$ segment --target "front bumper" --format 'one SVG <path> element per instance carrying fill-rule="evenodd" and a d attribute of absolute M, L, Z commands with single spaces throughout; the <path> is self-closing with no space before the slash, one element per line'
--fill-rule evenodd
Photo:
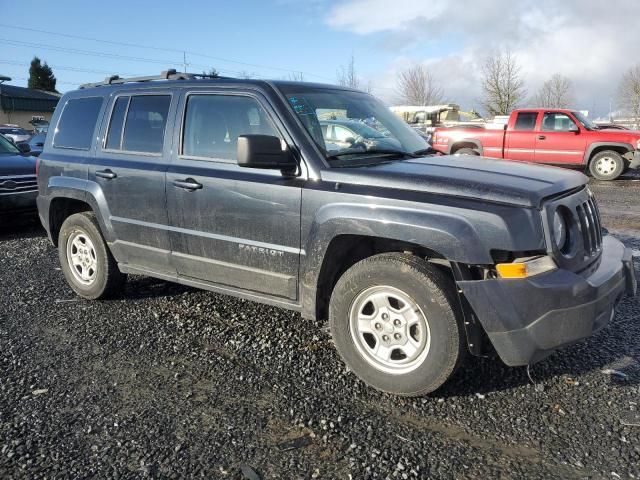
<path fill-rule="evenodd" d="M 0 195 L 0 215 L 4 216 L 22 213 L 31 213 L 37 211 L 36 199 L 39 191 L 8 193 L 4 193 Z"/>
<path fill-rule="evenodd" d="M 608 236 L 603 239 L 603 250 L 598 268 L 586 277 L 563 269 L 524 279 L 495 279 L 457 282 L 469 302 L 497 352 L 505 364 L 512 366 L 526 365 L 541 360 L 558 348 L 584 339 L 607 324 L 614 314 L 615 306 L 625 294 L 636 295 L 637 281 L 630 250 L 615 238 Z"/>

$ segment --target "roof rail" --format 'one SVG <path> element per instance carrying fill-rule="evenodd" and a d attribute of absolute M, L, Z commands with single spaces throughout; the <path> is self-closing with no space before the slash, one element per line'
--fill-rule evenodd
<path fill-rule="evenodd" d="M 145 82 L 157 80 L 183 80 L 199 78 L 224 78 L 217 75 L 178 72 L 174 69 L 169 69 L 160 73 L 160 75 L 152 76 L 147 76 L 126 78 L 122 78 L 117 75 L 113 75 L 100 82 L 83 84 L 78 88 L 83 89 L 111 85 L 138 82 Z"/>

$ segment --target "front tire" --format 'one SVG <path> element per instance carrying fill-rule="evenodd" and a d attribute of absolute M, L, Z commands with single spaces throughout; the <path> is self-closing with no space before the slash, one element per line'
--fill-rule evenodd
<path fill-rule="evenodd" d="M 462 329 L 457 319 L 458 305 L 452 280 L 435 267 L 412 255 L 400 253 L 384 253 L 360 261 L 344 273 L 335 286 L 331 299 L 329 317 L 332 338 L 340 355 L 353 372 L 366 383 L 378 390 L 404 396 L 418 396 L 437 390 L 453 373 L 465 354 Z"/>
<path fill-rule="evenodd" d="M 111 297 L 120 291 L 126 280 L 126 275 L 121 273 L 100 231 L 95 215 L 90 212 L 84 212 L 71 215 L 63 222 L 58 239 L 58 249 L 61 268 L 69 285 L 80 296 L 87 299 L 101 299 Z"/>
<path fill-rule="evenodd" d="M 624 158 L 617 152 L 608 150 L 600 152 L 593 156 L 589 164 L 589 170 L 592 176 L 598 180 L 607 181 L 614 180 L 620 176 L 624 172 L 626 164 Z"/>
<path fill-rule="evenodd" d="M 479 156 L 480 154 L 478 151 L 472 148 L 462 148 L 454 152 L 455 155 L 464 155 Z"/>

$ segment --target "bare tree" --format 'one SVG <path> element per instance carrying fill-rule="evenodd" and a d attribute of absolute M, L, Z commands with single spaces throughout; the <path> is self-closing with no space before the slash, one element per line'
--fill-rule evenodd
<path fill-rule="evenodd" d="M 522 102 L 526 95 L 526 91 L 524 87 L 524 82 L 520 76 L 520 68 L 514 55 L 508 50 L 504 51 L 499 51 L 486 58 L 482 68 L 482 88 L 483 92 L 482 103 L 489 114 L 494 115 L 507 115 Z"/>
<path fill-rule="evenodd" d="M 218 77 L 219 75 L 218 71 L 214 68 L 212 68 L 208 70 L 204 70 L 202 73 L 203 75 L 207 75 L 211 76 Z"/>
<path fill-rule="evenodd" d="M 408 105 L 423 106 L 441 104 L 444 100 L 444 92 L 424 65 L 416 65 L 400 72 L 397 81 L 398 85 L 397 89 L 402 101 Z"/>
<path fill-rule="evenodd" d="M 352 54 L 348 63 L 346 66 L 340 66 L 337 72 L 337 82 L 339 85 L 357 89 L 360 87 L 360 81 L 357 75 L 355 68 L 355 59 L 353 54 Z"/>
<path fill-rule="evenodd" d="M 618 100 L 620 107 L 624 109 L 632 118 L 633 122 L 636 126 L 640 125 L 640 64 L 638 64 L 628 70 L 623 77 L 618 88 Z"/>
<path fill-rule="evenodd" d="M 292 72 L 288 74 L 288 80 L 293 81 L 302 82 L 305 80 L 304 75 L 302 72 Z"/>
<path fill-rule="evenodd" d="M 536 107 L 551 108 L 568 108 L 573 102 L 573 93 L 572 95 L 573 83 L 569 78 L 557 73 L 545 82 L 536 95 L 534 100 Z"/>
<path fill-rule="evenodd" d="M 239 77 L 237 78 L 247 79 L 251 79 L 258 78 L 258 75 L 254 72 L 243 70 L 238 72 L 237 76 Z"/>

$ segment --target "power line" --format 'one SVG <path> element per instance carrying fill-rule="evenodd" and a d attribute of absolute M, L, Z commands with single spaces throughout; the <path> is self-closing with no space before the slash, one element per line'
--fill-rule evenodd
<path fill-rule="evenodd" d="M 25 31 L 43 34 L 53 35 L 63 37 L 97 42 L 114 45 L 169 52 L 188 54 L 192 56 L 197 56 L 214 60 L 231 63 L 256 68 L 275 70 L 306 75 L 332 81 L 334 80 L 327 77 L 298 70 L 276 66 L 257 64 L 246 62 L 195 52 L 180 49 L 160 47 L 108 40 L 49 31 L 0 23 L 0 27 L 10 28 Z"/>
<path fill-rule="evenodd" d="M 85 69 L 74 67 L 55 65 L 50 65 L 51 69 L 60 70 L 83 73 L 92 73 L 108 75 L 112 75 L 114 73 L 112 71 L 91 69 Z M 13 65 L 15 66 L 26 67 L 30 66 L 30 64 L 25 62 L 5 60 L 0 60 L 0 64 Z M 143 74 L 138 73 L 138 74 L 126 72 L 120 72 L 124 75 L 135 77 L 136 76 L 142 76 Z"/>
<path fill-rule="evenodd" d="M 145 57 L 138 57 L 91 50 L 87 50 L 64 47 L 60 47 L 51 45 L 0 38 L 0 43 L 4 43 L 15 46 L 25 46 L 47 50 L 90 56 L 94 56 L 102 58 L 109 58 L 124 61 L 133 61 L 139 63 L 147 63 L 163 65 L 165 67 L 178 67 L 183 68 L 183 61 L 177 60 L 173 60 L 153 59 Z M 215 68 L 220 72 L 238 76 L 244 76 L 247 72 L 231 70 L 224 68 Z M 188 64 L 192 66 L 204 69 L 210 69 L 209 65 L 190 63 Z"/>

